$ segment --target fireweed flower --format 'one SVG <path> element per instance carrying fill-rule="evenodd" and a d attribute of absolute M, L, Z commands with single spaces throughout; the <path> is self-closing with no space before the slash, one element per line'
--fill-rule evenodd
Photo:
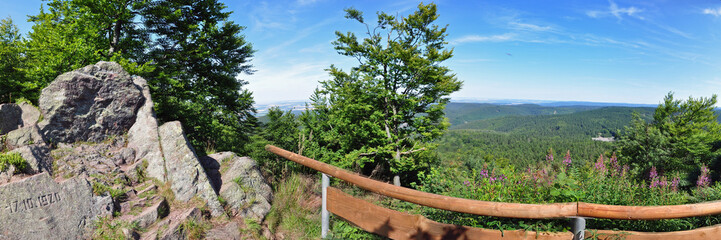
<path fill-rule="evenodd" d="M 672 180 L 671 186 L 674 191 L 677 191 L 678 189 L 679 182 L 680 180 L 678 176 L 676 177 L 674 177 L 673 182 Z"/>
<path fill-rule="evenodd" d="M 568 168 L 571 164 L 571 161 L 570 150 L 567 150 L 567 153 L 565 157 L 564 158 L 563 164 L 564 163 Z"/>
<path fill-rule="evenodd" d="M 601 154 L 598 159 L 594 165 L 594 169 L 599 172 L 603 174 L 605 174 L 607 170 L 605 165 L 604 160 L 603 154 Z"/>
<path fill-rule="evenodd" d="M 486 169 L 482 169 L 479 174 L 481 176 L 484 178 L 488 178 L 488 171 Z"/>
<path fill-rule="evenodd" d="M 552 149 L 549 149 L 549 151 L 546 157 L 546 160 L 549 162 L 553 162 L 554 158 L 553 154 Z"/>
<path fill-rule="evenodd" d="M 702 187 L 706 187 L 710 185 L 710 179 L 708 175 L 709 175 L 710 169 L 704 165 L 702 165 L 701 170 L 701 174 L 698 179 L 697 182 L 697 186 Z"/>
<path fill-rule="evenodd" d="M 612 156 L 609 161 L 610 161 L 610 166 L 612 170 L 612 175 L 620 174 L 622 170 L 621 169 L 620 165 L 618 164 L 617 157 L 615 152 L 613 152 Z"/>
<path fill-rule="evenodd" d="M 657 170 L 655 166 L 654 165 L 651 169 L 650 174 L 649 172 L 649 177 L 650 179 L 654 179 L 659 176 L 658 175 Z"/>

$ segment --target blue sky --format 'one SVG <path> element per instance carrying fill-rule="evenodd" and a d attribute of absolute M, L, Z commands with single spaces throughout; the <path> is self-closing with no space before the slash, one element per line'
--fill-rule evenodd
<path fill-rule="evenodd" d="M 454 49 L 454 57 L 445 62 L 464 83 L 463 89 L 450 96 L 454 99 L 520 99 L 644 103 L 656 104 L 671 90 L 680 98 L 706 96 L 721 93 L 721 1 L 585 1 L 443 1 L 436 1 L 440 15 L 437 25 L 448 25 L 448 47 Z M 225 1 L 233 21 L 248 28 L 243 33 L 257 51 L 252 62 L 257 72 L 250 76 L 240 76 L 251 83 L 246 87 L 253 92 L 257 103 L 262 104 L 284 101 L 302 101 L 307 99 L 320 80 L 330 78 L 324 70 L 333 64 L 349 70 L 355 60 L 337 54 L 331 44 L 335 31 L 363 33 L 364 26 L 344 18 L 343 8 L 354 7 L 364 12 L 366 19 L 374 19 L 377 10 L 404 16 L 412 13 L 420 1 L 356 1 L 324 0 L 250 1 Z M 38 13 L 40 1 L 1 1 L 0 17 L 11 16 L 24 32 L 30 29 L 25 16 Z"/>

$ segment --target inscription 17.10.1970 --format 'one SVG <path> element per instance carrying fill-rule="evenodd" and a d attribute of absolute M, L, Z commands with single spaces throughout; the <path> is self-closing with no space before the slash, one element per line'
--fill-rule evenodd
<path fill-rule="evenodd" d="M 34 208 L 48 206 L 61 201 L 60 195 L 56 192 L 52 193 L 44 194 L 34 197 L 18 200 L 13 201 L 9 203 L 6 207 L 10 213 L 16 213 L 25 211 Z"/>

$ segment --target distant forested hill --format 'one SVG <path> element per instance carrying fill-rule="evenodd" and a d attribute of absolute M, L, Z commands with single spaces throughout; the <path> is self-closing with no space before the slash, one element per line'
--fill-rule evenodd
<path fill-rule="evenodd" d="M 452 124 L 451 128 L 439 142 L 438 151 L 443 160 L 457 160 L 478 168 L 482 163 L 495 162 L 524 166 L 544 159 L 549 148 L 553 148 L 556 159 L 562 158 L 566 151 L 570 149 L 573 161 L 580 164 L 594 160 L 602 153 L 609 154 L 612 149 L 612 143 L 594 141 L 590 139 L 601 133 L 604 137 L 616 136 L 618 132 L 630 123 L 634 111 L 639 113 L 644 119 L 652 119 L 654 108 L 647 107 L 605 107 L 593 106 L 547 107 L 536 105 L 501 105 L 465 103 L 463 104 L 450 104 L 446 113 Z"/>
<path fill-rule="evenodd" d="M 446 115 L 452 125 L 458 125 L 478 120 L 488 119 L 506 116 L 542 115 L 564 114 L 595 109 L 600 107 L 598 106 L 574 106 L 552 107 L 546 107 L 533 104 L 503 105 L 484 103 L 456 103 L 452 102 L 447 105 L 445 111 Z"/>
<path fill-rule="evenodd" d="M 631 121 L 632 113 L 637 112 L 646 119 L 652 118 L 654 108 L 608 107 L 604 107 L 585 111 L 579 111 L 567 114 L 519 116 L 508 116 L 478 120 L 453 126 L 452 124 L 451 129 L 472 129 L 491 130 L 499 132 L 521 134 L 533 136 L 557 136 L 561 137 L 582 136 L 596 137 L 599 133 L 607 137 L 616 135 L 618 130 L 622 130 Z"/>

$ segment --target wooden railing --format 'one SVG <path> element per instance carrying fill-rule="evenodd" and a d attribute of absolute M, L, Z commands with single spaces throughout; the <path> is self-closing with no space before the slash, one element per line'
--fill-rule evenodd
<path fill-rule="evenodd" d="M 527 204 L 481 201 L 445 196 L 423 192 L 378 181 L 282 149 L 271 145 L 266 145 L 265 149 L 280 156 L 328 175 L 348 182 L 366 190 L 397 199 L 433 208 L 478 215 L 514 218 L 541 219 L 552 218 L 571 218 L 576 220 L 573 225 L 572 233 L 539 233 L 521 230 L 511 231 L 490 230 L 438 223 L 417 215 L 411 215 L 383 208 L 345 194 L 334 188 L 327 188 L 328 198 L 327 209 L 337 215 L 367 231 L 395 239 L 478 239 L 475 237 L 514 239 L 583 239 L 584 235 L 597 237 L 601 239 L 621 237 L 625 239 L 721 239 L 721 225 L 676 232 L 651 233 L 603 230 L 584 230 L 585 218 L 621 219 L 632 220 L 658 220 L 721 214 L 721 201 L 717 201 L 694 204 L 659 206 L 617 206 L 579 202 L 547 204 Z"/>

